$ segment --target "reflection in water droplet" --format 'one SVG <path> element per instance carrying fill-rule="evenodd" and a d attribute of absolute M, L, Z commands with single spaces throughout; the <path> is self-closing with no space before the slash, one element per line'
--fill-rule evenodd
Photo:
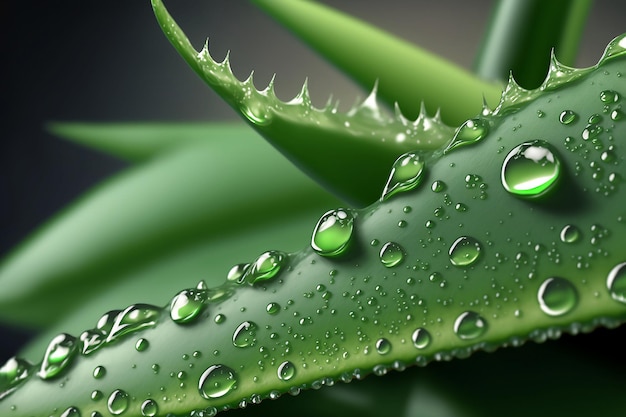
<path fill-rule="evenodd" d="M 401 263 L 404 258 L 404 252 L 402 247 L 398 244 L 394 242 L 388 242 L 383 245 L 380 251 L 379 257 L 382 264 L 388 268 L 393 267 Z"/>
<path fill-rule="evenodd" d="M 560 238 L 562 242 L 567 243 L 574 243 L 578 241 L 580 237 L 580 231 L 576 226 L 572 225 L 567 225 L 563 227 L 560 233 Z"/>
<path fill-rule="evenodd" d="M 63 333 L 52 339 L 47 348 L 38 375 L 43 379 L 49 379 L 54 377 L 63 371 L 75 356 L 78 350 L 78 345 L 76 341 L 76 338 L 68 334 Z"/>
<path fill-rule="evenodd" d="M 506 157 L 502 166 L 501 177 L 502 183 L 505 189 L 510 193 L 517 196 L 530 198 L 537 197 L 544 195 L 553 189 L 559 178 L 561 173 L 560 160 L 547 142 L 539 140 L 526 142 L 514 148 Z"/>
<path fill-rule="evenodd" d="M 97 329 L 93 329 L 82 332 L 79 337 L 81 346 L 80 350 L 83 355 L 88 355 L 96 350 L 104 343 L 106 339 L 106 334 L 102 331 Z"/>
<path fill-rule="evenodd" d="M 466 311 L 457 317 L 454 324 L 454 331 L 461 340 L 470 340 L 475 339 L 483 335 L 487 329 L 487 322 L 478 313 L 471 311 Z"/>
<path fill-rule="evenodd" d="M 624 118 L 624 114 L 621 110 L 617 109 L 615 110 L 613 110 L 610 115 L 611 120 L 616 121 L 622 120 Z"/>
<path fill-rule="evenodd" d="M 427 348 L 430 344 L 432 339 L 430 333 L 426 329 L 422 328 L 417 328 L 412 334 L 411 339 L 412 337 L 413 345 L 418 349 L 423 349 Z"/>
<path fill-rule="evenodd" d="M 541 285 L 538 292 L 538 301 L 543 312 L 551 316 L 561 316 L 571 311 L 576 307 L 578 300 L 578 294 L 574 286 L 568 280 L 557 277 L 552 277 L 545 280 Z"/>
<path fill-rule="evenodd" d="M 486 119 L 475 118 L 466 121 L 462 126 L 458 128 L 451 142 L 444 151 L 444 154 L 460 146 L 472 144 L 481 140 L 489 133 L 489 123 Z"/>
<path fill-rule="evenodd" d="M 267 313 L 271 315 L 277 314 L 280 310 L 280 306 L 279 304 L 274 302 L 269 302 L 271 303 L 267 304 L 266 309 Z"/>
<path fill-rule="evenodd" d="M 263 253 L 258 257 L 246 272 L 244 278 L 248 283 L 253 284 L 262 281 L 268 280 L 274 277 L 278 274 L 286 260 L 286 254 L 279 251 L 271 250 Z"/>
<path fill-rule="evenodd" d="M 157 415 L 158 411 L 158 406 L 157 404 L 154 400 L 150 399 L 146 399 L 141 405 L 141 410 L 142 416 L 147 417 L 153 417 Z"/>
<path fill-rule="evenodd" d="M 391 343 L 386 339 L 385 338 L 381 338 L 376 341 L 375 347 L 376 345 L 376 351 L 381 355 L 385 355 L 389 353 L 391 351 L 392 347 Z"/>
<path fill-rule="evenodd" d="M 128 307 L 116 316 L 110 332 L 107 338 L 107 343 L 115 340 L 126 334 L 148 327 L 154 326 L 160 313 L 161 308 L 155 306 L 144 304 L 136 304 Z"/>
<path fill-rule="evenodd" d="M 576 120 L 577 116 L 573 111 L 569 110 L 565 110 L 561 112 L 559 116 L 559 120 L 562 124 L 567 125 L 571 124 L 572 123 Z"/>
<path fill-rule="evenodd" d="M 288 381 L 292 379 L 295 375 L 296 373 L 296 369 L 294 365 L 289 361 L 283 361 L 279 366 L 277 372 L 278 378 L 282 381 Z"/>
<path fill-rule="evenodd" d="M 232 342 L 234 346 L 241 348 L 252 346 L 256 343 L 256 325 L 252 322 L 248 321 L 244 321 L 237 327 L 233 334 L 232 338 Z"/>
<path fill-rule="evenodd" d="M 610 271 L 608 275 L 606 284 L 610 294 L 613 299 L 622 303 L 626 303 L 626 262 L 617 265 Z"/>
<path fill-rule="evenodd" d="M 452 264 L 456 266 L 463 267 L 472 265 L 477 261 L 480 256 L 482 248 L 478 240 L 467 236 L 463 236 L 456 239 L 449 249 L 449 257 Z"/>
<path fill-rule="evenodd" d="M 186 289 L 178 293 L 172 300 L 170 304 L 170 316 L 173 321 L 180 324 L 187 323 L 196 318 L 204 306 L 204 302 L 206 298 L 206 291 L 202 290 Z"/>
<path fill-rule="evenodd" d="M 124 390 L 117 389 L 110 395 L 107 402 L 107 406 L 110 413 L 114 415 L 120 415 L 125 412 L 128 408 L 129 402 L 129 396 Z"/>
<path fill-rule="evenodd" d="M 354 218 L 350 211 L 343 209 L 327 211 L 319 220 L 313 232 L 311 243 L 312 248 L 319 254 L 323 256 L 332 257 L 343 254 L 347 249 L 352 235 Z"/>
<path fill-rule="evenodd" d="M 138 339 L 135 345 L 135 348 L 138 352 L 142 352 L 148 349 L 149 345 L 149 341 L 143 338 L 139 338 L 141 339 Z"/>
<path fill-rule="evenodd" d="M 439 193 L 445 190 L 446 189 L 446 185 L 443 181 L 439 180 L 435 180 L 432 184 L 431 186 L 431 190 L 436 193 Z"/>
<path fill-rule="evenodd" d="M 407 191 L 413 189 L 419 185 L 423 177 L 423 172 L 425 165 L 421 155 L 414 153 L 406 153 L 398 158 L 394 163 L 389 177 L 382 194 L 381 200 L 385 200 L 397 193 Z"/>
<path fill-rule="evenodd" d="M 206 399 L 210 399 L 219 398 L 224 396 L 235 389 L 236 389 L 237 377 L 233 370 L 221 364 L 211 366 L 204 371 L 199 380 L 198 388 L 201 395 Z"/>

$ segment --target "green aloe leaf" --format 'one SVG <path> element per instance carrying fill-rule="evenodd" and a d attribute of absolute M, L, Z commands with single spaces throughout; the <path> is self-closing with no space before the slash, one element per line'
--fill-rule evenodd
<path fill-rule="evenodd" d="M 110 316 L 99 332 L 107 340 L 87 355 L 76 353 L 82 343 L 66 333 L 53 338 L 38 368 L 19 362 L 22 372 L 6 375 L 0 412 L 17 417 L 55 413 L 108 413 L 138 416 L 147 408 L 163 414 L 207 414 L 313 388 L 433 361 L 467 357 L 477 350 L 491 350 L 532 340 L 541 342 L 565 332 L 574 333 L 621 324 L 626 318 L 626 262 L 623 243 L 626 218 L 622 202 L 626 199 L 624 154 L 618 139 L 626 134 L 623 101 L 626 89 L 621 79 L 626 67 L 626 37 L 614 39 L 597 66 L 579 71 L 553 62 L 549 76 L 539 90 L 527 91 L 511 82 L 499 106 L 492 112 L 485 111 L 459 128 L 443 153 L 404 155 L 393 168 L 382 200 L 363 210 L 338 208 L 323 215 L 314 229 L 311 246 L 293 254 L 272 249 L 244 263 L 218 287 L 182 289 L 163 307 L 137 304 Z M 31 398 L 48 398 L 44 404 Z"/>
<path fill-rule="evenodd" d="M 215 122 L 208 123 L 204 122 L 134 122 L 112 123 L 66 122 L 54 122 L 47 126 L 48 130 L 55 135 L 127 160 L 138 162 L 153 158 L 164 152 L 169 152 L 190 144 L 195 144 L 201 141 L 209 141 L 215 138 L 225 141 L 238 142 L 242 137 L 251 138 L 245 141 L 260 140 L 253 130 L 241 123 Z"/>
<path fill-rule="evenodd" d="M 398 155 L 414 149 L 431 150 L 441 147 L 454 130 L 442 123 L 438 115 L 430 118 L 423 109 L 415 121 L 409 121 L 397 111 L 395 116 L 388 116 L 376 101 L 376 88 L 363 103 L 344 114 L 339 112 L 330 104 L 322 109 L 313 108 L 305 85 L 299 95 L 290 102 L 284 103 L 275 96 L 272 83 L 262 91 L 256 90 L 251 76 L 242 83 L 232 73 L 227 58 L 220 64 L 211 59 L 207 46 L 199 53 L 194 49 L 185 35 L 169 14 L 160 0 L 154 0 L 153 4 L 158 21 L 169 40 L 194 70 L 259 132 L 296 164 L 325 187 L 342 198 L 362 206 L 375 200 L 384 185 L 384 179 L 389 168 Z"/>
<path fill-rule="evenodd" d="M 284 213 L 307 208 L 322 210 L 336 202 L 279 155 L 267 144 L 253 136 L 242 136 L 236 141 L 226 137 L 208 139 L 163 155 L 113 178 L 90 193 L 59 215 L 6 258 L 0 266 L 0 316 L 3 321 L 32 327 L 50 324 L 73 308 L 80 301 L 118 282 L 128 270 L 136 268 L 184 245 L 210 238 L 217 240 L 245 230 L 260 221 L 270 221 L 289 216 Z"/>
<path fill-rule="evenodd" d="M 427 111 L 432 114 L 441 108 L 441 117 L 445 123 L 456 126 L 480 111 L 485 97 L 489 104 L 495 104 L 500 97 L 501 89 L 499 85 L 486 82 L 467 71 L 433 54 L 355 18 L 318 3 L 306 1 L 288 1 L 254 0 L 255 3 L 334 64 L 351 76 L 365 88 L 370 88 L 378 79 L 380 96 L 392 106 L 397 102 L 406 116 L 414 119 L 420 112 L 420 103 L 424 101 Z"/>

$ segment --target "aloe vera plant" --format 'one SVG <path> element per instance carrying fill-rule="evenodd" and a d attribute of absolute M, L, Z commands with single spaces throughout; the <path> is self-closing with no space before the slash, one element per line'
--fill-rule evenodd
<path fill-rule="evenodd" d="M 623 108 L 626 43 L 622 35 L 611 42 L 596 66 L 574 70 L 552 58 L 546 80 L 536 89 L 526 90 L 510 79 L 498 104 L 480 106 L 482 97 L 467 93 L 478 107 L 463 103 L 457 110 L 441 102 L 441 115 L 430 115 L 423 106 L 413 122 L 402 114 L 402 103 L 394 115 L 386 115 L 376 99 L 390 90 L 383 73 L 371 97 L 348 112 L 311 107 L 306 89 L 288 104 L 275 98 L 272 87 L 258 92 L 251 79 L 241 82 L 233 76 L 227 63 L 214 62 L 207 47 L 196 53 L 159 0 L 153 0 L 157 18 L 167 37 L 197 73 L 277 147 L 347 201 L 380 200 L 360 210 L 339 202 L 313 225 L 310 246 L 297 252 L 270 249 L 254 259 L 233 259 L 234 267 L 227 273 L 209 276 L 187 289 L 175 291 L 165 307 L 139 303 L 108 312 L 81 333 L 44 338 L 47 348 L 36 366 L 18 358 L 8 360 L 0 374 L 2 415 L 26 416 L 133 415 L 207 415 L 299 391 L 432 362 L 468 356 L 473 352 L 534 341 L 622 323 L 626 309 L 623 237 L 623 166 L 619 139 L 624 133 Z M 165 152 L 162 162 L 111 184 L 107 194 L 97 195 L 76 211 L 86 220 L 57 225 L 25 252 L 16 254 L 4 264 L 3 281 L 32 279 L 23 265 L 49 249 L 49 243 L 96 217 L 100 209 L 132 194 L 154 177 L 165 183 L 172 167 L 195 166 L 216 149 L 197 139 L 197 126 L 180 127 L 189 142 L 186 148 L 166 151 L 173 144 L 155 141 L 144 147 L 108 144 L 116 152 L 141 160 Z M 176 247 L 176 241 L 201 239 L 191 231 L 203 215 L 194 207 L 167 229 L 158 228 L 164 217 L 147 218 L 141 232 L 169 242 L 153 249 L 129 238 L 125 248 L 144 258 Z M 178 258 L 168 259 L 139 275 L 152 276 L 178 270 L 180 264 L 198 263 L 208 250 L 226 257 L 210 240 Z M 134 260 L 96 272 L 107 260 L 119 258 L 116 248 L 106 248 L 108 255 L 85 253 L 93 264 L 77 269 L 122 279 L 133 274 Z M 33 322 L 46 318 L 16 313 L 10 307 L 32 297 L 47 303 L 46 295 L 17 286 L 1 299 L 8 315 Z M 137 135 L 126 127 L 96 128 L 92 126 L 58 125 L 58 133 L 98 139 L 98 135 Z M 372 164 L 327 167 L 329 154 L 307 156 L 320 144 L 335 150 L 340 159 L 373 160 Z M 483 93 L 487 101 L 497 85 L 468 76 L 462 83 Z M 225 209 L 211 201 L 197 203 L 218 212 L 264 199 L 232 200 Z M 304 191 L 303 204 L 330 204 L 331 198 Z M 59 268 L 47 277 L 54 286 L 69 279 Z M 258 1 L 272 13 L 284 14 L 287 6 Z M 324 8 L 293 2 L 308 13 L 328 13 Z M 225 127 L 218 134 L 245 135 L 238 127 Z M 437 69 L 455 69 L 419 54 Z M 300 189 L 300 182 L 285 183 L 283 190 Z M 274 220 L 279 224 L 289 219 L 283 213 Z M 358 383 L 365 392 L 379 387 Z M 204 172 L 188 170 L 188 180 Z M 147 278 L 136 277 L 138 291 Z M 337 411 L 351 402 L 338 400 Z M 305 143 L 293 145 L 294 135 Z M 52 258 L 45 266 L 57 268 Z M 179 198 L 192 199 L 182 190 Z"/>

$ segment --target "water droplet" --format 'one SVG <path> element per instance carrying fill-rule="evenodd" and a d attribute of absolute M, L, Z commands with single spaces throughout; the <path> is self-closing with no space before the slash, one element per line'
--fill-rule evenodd
<path fill-rule="evenodd" d="M 444 154 L 460 146 L 469 145 L 479 141 L 485 137 L 489 132 L 489 123 L 486 119 L 474 118 L 466 121 L 462 126 L 458 128 L 451 142 L 444 151 Z"/>
<path fill-rule="evenodd" d="M 270 302 L 266 307 L 266 312 L 271 315 L 273 315 L 277 314 L 280 310 L 280 308 L 281 308 L 279 304 L 274 302 Z"/>
<path fill-rule="evenodd" d="M 20 358 L 12 357 L 0 369 L 0 400 L 11 391 L 13 391 L 10 389 L 15 387 L 30 376 L 32 365 L 28 362 Z"/>
<path fill-rule="evenodd" d="M 376 342 L 375 346 L 377 351 L 380 355 L 385 355 L 387 354 L 391 351 L 392 347 L 391 343 L 386 339 L 385 338 L 381 338 L 376 341 Z"/>
<path fill-rule="evenodd" d="M 423 178 L 422 174 L 425 166 L 423 159 L 419 154 L 413 153 L 406 153 L 398 158 L 394 163 L 389 177 L 382 194 L 381 200 L 385 200 L 397 193 L 411 190 L 418 186 Z"/>
<path fill-rule="evenodd" d="M 92 401 L 98 401 L 102 399 L 103 398 L 103 394 L 102 392 L 98 390 L 93 390 L 90 396 L 90 397 Z"/>
<path fill-rule="evenodd" d="M 446 189 L 446 185 L 443 181 L 439 180 L 435 180 L 432 184 L 431 186 L 431 190 L 436 193 L 438 193 L 442 192 Z"/>
<path fill-rule="evenodd" d="M 248 321 L 245 321 L 239 325 L 233 333 L 232 342 L 234 346 L 241 348 L 252 346 L 256 343 L 256 330 L 257 326 L 252 322 Z"/>
<path fill-rule="evenodd" d="M 226 316 L 222 314 L 217 314 L 214 319 L 214 321 L 216 324 L 220 324 L 224 322 L 226 320 Z"/>
<path fill-rule="evenodd" d="M 154 400 L 150 399 L 146 399 L 141 405 L 141 410 L 142 416 L 147 417 L 154 417 L 158 412 L 158 406 L 157 404 Z"/>
<path fill-rule="evenodd" d="M 148 349 L 149 345 L 149 341 L 143 338 L 139 338 L 141 339 L 138 339 L 135 345 L 135 348 L 138 352 L 142 352 Z"/>
<path fill-rule="evenodd" d="M 542 118 L 545 117 L 545 112 L 544 112 L 541 110 L 537 110 L 537 116 L 538 118 Z"/>
<path fill-rule="evenodd" d="M 172 300 L 170 304 L 170 316 L 173 321 L 180 324 L 189 322 L 196 318 L 203 308 L 206 297 L 206 291 L 202 290 L 186 289 L 178 293 Z"/>
<path fill-rule="evenodd" d="M 506 190 L 510 193 L 517 196 L 530 198 L 542 196 L 549 192 L 554 186 L 559 178 L 561 173 L 560 160 L 547 142 L 539 140 L 526 142 L 514 148 L 507 156 L 502 167 L 501 177 L 502 183 Z"/>
<path fill-rule="evenodd" d="M 116 389 L 109 397 L 107 402 L 107 406 L 110 413 L 114 415 L 120 415 L 125 412 L 128 408 L 129 402 L 129 396 L 124 390 Z"/>
<path fill-rule="evenodd" d="M 618 102 L 620 98 L 618 93 L 612 90 L 605 90 L 600 93 L 600 98 L 603 103 L 614 103 Z"/>
<path fill-rule="evenodd" d="M 466 236 L 463 236 L 456 239 L 449 249 L 450 262 L 454 265 L 460 267 L 469 266 L 475 263 L 481 254 L 482 248 L 479 242 L 474 238 Z"/>
<path fill-rule="evenodd" d="M 96 329 L 101 331 L 105 334 L 109 334 L 112 328 L 116 318 L 122 311 L 120 310 L 113 310 L 104 314 L 98 321 L 96 325 Z"/>
<path fill-rule="evenodd" d="M 320 255 L 330 257 L 338 256 L 344 253 L 348 248 L 353 231 L 353 222 L 354 218 L 350 211 L 343 209 L 327 211 L 320 219 L 314 229 L 311 242 L 312 248 Z"/>
<path fill-rule="evenodd" d="M 285 381 L 285 382 L 290 380 L 295 376 L 296 372 L 296 367 L 289 361 L 285 361 L 279 365 L 277 372 L 278 377 L 281 381 Z"/>
<path fill-rule="evenodd" d="M 99 379 L 103 378 L 106 374 L 106 368 L 102 366 L 99 366 L 95 367 L 93 372 L 93 376 L 95 379 Z"/>
<path fill-rule="evenodd" d="M 81 348 L 80 350 L 83 355 L 88 355 L 98 349 L 106 340 L 106 334 L 101 330 L 95 329 L 83 331 L 79 337 Z"/>
<path fill-rule="evenodd" d="M 570 110 L 565 110 L 561 112 L 559 116 L 559 120 L 562 124 L 567 125 L 571 124 L 571 123 L 575 122 L 575 121 L 577 117 L 576 113 Z"/>
<path fill-rule="evenodd" d="M 236 283 L 240 285 L 243 281 L 244 276 L 250 265 L 251 264 L 245 263 L 237 264 L 232 267 L 229 271 L 227 275 L 227 281 Z"/>
<path fill-rule="evenodd" d="M 611 120 L 616 121 L 622 120 L 624 118 L 624 114 L 621 110 L 617 109 L 615 110 L 613 110 L 610 115 Z"/>
<path fill-rule="evenodd" d="M 426 329 L 422 328 L 418 328 L 412 333 L 412 337 L 413 345 L 418 349 L 423 349 L 427 348 L 430 344 L 432 339 L 430 333 Z"/>
<path fill-rule="evenodd" d="M 233 370 L 221 364 L 211 366 L 204 371 L 199 380 L 198 389 L 203 398 L 208 399 L 220 398 L 224 396 L 235 389 L 237 385 L 237 376 Z"/>
<path fill-rule="evenodd" d="M 38 375 L 43 379 L 49 379 L 54 377 L 64 370 L 74 357 L 78 350 L 78 345 L 76 341 L 76 338 L 68 334 L 63 333 L 52 339 L 47 348 Z"/>
<path fill-rule="evenodd" d="M 388 268 L 393 267 L 401 263 L 404 258 L 404 252 L 402 247 L 398 244 L 394 242 L 388 242 L 383 245 L 380 251 L 379 257 L 382 264 Z"/>
<path fill-rule="evenodd" d="M 626 303 L 626 262 L 616 265 L 609 273 L 607 279 L 607 287 L 611 296 L 613 299 L 622 303 Z"/>
<path fill-rule="evenodd" d="M 610 58 L 616 57 L 622 55 L 626 53 L 626 33 L 613 39 L 608 45 L 601 59 L 601 62 Z"/>
<path fill-rule="evenodd" d="M 541 285 L 538 292 L 538 300 L 542 311 L 551 316 L 561 316 L 571 311 L 576 307 L 578 300 L 578 294 L 574 286 L 568 280 L 557 277 L 552 277 L 545 280 Z"/>
<path fill-rule="evenodd" d="M 79 410 L 75 407 L 69 407 L 59 416 L 62 417 L 81 417 L 81 414 Z"/>
<path fill-rule="evenodd" d="M 595 124 L 588 124 L 584 129 L 581 135 L 582 139 L 587 141 L 588 140 L 592 139 L 592 140 L 599 136 L 603 131 L 604 130 L 602 126 Z"/>
<path fill-rule="evenodd" d="M 602 120 L 602 116 L 599 114 L 593 114 L 589 117 L 588 122 L 591 125 L 595 125 L 601 122 Z"/>
<path fill-rule="evenodd" d="M 454 324 L 454 331 L 461 340 L 470 340 L 475 339 L 483 335 L 487 329 L 487 322 L 478 313 L 471 311 L 467 311 L 459 315 Z"/>
<path fill-rule="evenodd" d="M 113 341 L 126 334 L 148 327 L 154 326 L 162 309 L 151 305 L 143 304 L 136 304 L 128 307 L 116 316 L 110 332 L 107 338 L 107 342 Z"/>
<path fill-rule="evenodd" d="M 560 233 L 560 238 L 562 242 L 567 243 L 573 243 L 579 240 L 580 236 L 580 232 L 578 228 L 576 226 L 572 225 L 567 225 L 565 226 L 564 226 Z"/>
<path fill-rule="evenodd" d="M 253 284 L 262 281 L 268 280 L 276 276 L 282 268 L 286 258 L 286 254 L 279 251 L 271 250 L 263 253 L 257 258 L 246 272 L 244 278 L 248 283 Z"/>

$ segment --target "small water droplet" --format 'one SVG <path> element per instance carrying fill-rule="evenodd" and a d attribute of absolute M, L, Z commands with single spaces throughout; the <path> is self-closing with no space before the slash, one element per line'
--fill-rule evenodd
<path fill-rule="evenodd" d="M 468 120 L 458 128 L 452 140 L 443 153 L 446 153 L 458 147 L 473 144 L 483 139 L 489 132 L 489 123 L 487 120 L 478 118 Z"/>
<path fill-rule="evenodd" d="M 478 240 L 467 236 L 463 236 L 456 239 L 449 249 L 449 255 L 450 261 L 453 265 L 461 267 L 469 266 L 475 263 L 481 255 L 482 248 Z"/>
<path fill-rule="evenodd" d="M 544 112 L 541 110 L 537 110 L 537 116 L 538 118 L 542 118 L 545 117 L 545 112 Z"/>
<path fill-rule="evenodd" d="M 53 338 L 49 344 L 45 353 L 38 375 L 43 379 L 49 379 L 55 377 L 65 369 L 75 356 L 78 350 L 78 345 L 76 341 L 76 338 L 68 334 L 63 333 Z"/>
<path fill-rule="evenodd" d="M 388 339 L 382 338 L 381 338 L 376 341 L 375 348 L 376 346 L 376 351 L 381 355 L 385 355 L 391 352 L 392 346 Z"/>
<path fill-rule="evenodd" d="M 587 141 L 591 139 L 592 140 L 598 137 L 603 131 L 603 127 L 597 124 L 588 124 L 583 130 L 581 136 L 583 140 Z"/>
<path fill-rule="evenodd" d="M 59 416 L 62 417 L 81 417 L 81 414 L 79 410 L 75 407 L 69 407 Z"/>
<path fill-rule="evenodd" d="M 379 257 L 382 264 L 388 268 L 393 267 L 401 263 L 404 258 L 404 251 L 402 247 L 398 244 L 394 242 L 388 242 L 383 245 L 380 251 Z"/>
<path fill-rule="evenodd" d="M 135 349 L 139 352 L 142 352 L 148 349 L 149 345 L 149 343 L 147 339 L 141 338 L 139 339 L 138 339 L 135 345 Z"/>
<path fill-rule="evenodd" d="M 153 417 L 157 415 L 158 411 L 158 405 L 155 401 L 151 399 L 146 399 L 141 405 L 141 410 L 142 416 L 147 417 Z"/>
<path fill-rule="evenodd" d="M 312 248 L 320 255 L 330 257 L 341 255 L 347 250 L 353 233 L 353 225 L 354 217 L 350 211 L 342 209 L 327 211 L 320 219 L 315 227 L 311 241 Z"/>
<path fill-rule="evenodd" d="M 263 253 L 255 260 L 247 271 L 246 271 L 244 279 L 249 283 L 254 284 L 258 282 L 268 280 L 276 276 L 282 268 L 286 260 L 286 254 L 279 251 L 271 250 Z"/>
<path fill-rule="evenodd" d="M 285 381 L 285 382 L 290 380 L 295 376 L 296 372 L 296 368 L 291 361 L 283 361 L 279 366 L 277 372 L 278 377 L 281 381 Z"/>
<path fill-rule="evenodd" d="M 107 406 L 110 413 L 114 415 L 120 415 L 125 412 L 128 408 L 129 402 L 129 396 L 124 390 L 116 389 L 109 397 L 107 402 Z"/>
<path fill-rule="evenodd" d="M 103 394 L 102 392 L 98 390 L 93 390 L 90 396 L 90 397 L 92 401 L 98 401 L 102 399 L 103 398 Z"/>
<path fill-rule="evenodd" d="M 617 109 L 615 110 L 613 110 L 610 115 L 611 120 L 616 121 L 622 120 L 624 118 L 624 114 L 621 110 Z"/>
<path fill-rule="evenodd" d="M 279 304 L 275 302 L 269 302 L 266 307 L 266 311 L 268 314 L 273 315 L 277 314 L 280 310 L 280 308 L 281 308 Z"/>
<path fill-rule="evenodd" d="M 204 371 L 199 380 L 198 389 L 203 398 L 208 399 L 220 398 L 237 388 L 237 377 L 235 372 L 230 368 L 220 364 L 216 364 L 211 366 Z"/>
<path fill-rule="evenodd" d="M 238 326 L 234 332 L 232 337 L 232 341 L 233 345 L 237 347 L 242 348 L 253 346 L 256 342 L 256 330 L 257 326 L 252 322 L 248 321 L 244 321 Z"/>
<path fill-rule="evenodd" d="M 93 372 L 93 376 L 95 379 L 99 379 L 103 378 L 106 374 L 106 368 L 103 366 L 98 366 L 94 368 Z"/>
<path fill-rule="evenodd" d="M 459 315 L 455 321 L 454 326 L 454 331 L 461 340 L 470 340 L 475 339 L 483 335 L 487 329 L 487 322 L 478 313 L 471 311 L 466 311 Z"/>
<path fill-rule="evenodd" d="M 570 110 L 565 110 L 560 113 L 559 118 L 560 123 L 565 124 L 563 125 L 568 125 L 576 121 L 577 116 L 576 113 Z"/>
<path fill-rule="evenodd" d="M 236 283 L 240 285 L 243 281 L 244 276 L 250 265 L 251 264 L 245 263 L 240 263 L 242 264 L 237 264 L 232 267 L 229 271 L 227 275 L 227 281 Z"/>
<path fill-rule="evenodd" d="M 538 301 L 543 312 L 551 316 L 560 316 L 569 312 L 575 308 L 578 302 L 578 294 L 574 286 L 568 280 L 557 277 L 552 277 L 545 280 L 541 285 L 538 292 Z"/>
<path fill-rule="evenodd" d="M 423 172 L 425 165 L 421 155 L 414 153 L 406 153 L 398 158 L 394 163 L 389 177 L 382 194 L 381 200 L 386 200 L 395 194 L 413 189 L 419 185 L 423 177 Z"/>
<path fill-rule="evenodd" d="M 622 303 L 626 303 L 626 262 L 617 265 L 610 271 L 608 275 L 606 284 L 610 294 L 613 299 Z"/>
<path fill-rule="evenodd" d="M 576 226 L 572 225 L 567 225 L 565 226 L 564 226 L 560 233 L 560 238 L 562 242 L 567 243 L 574 243 L 579 240 L 580 236 L 580 232 L 578 228 Z"/>
<path fill-rule="evenodd" d="M 600 93 L 600 98 L 603 103 L 615 103 L 619 101 L 620 99 L 619 95 L 616 91 L 610 90 L 605 90 Z"/>
<path fill-rule="evenodd" d="M 423 349 L 427 348 L 430 344 L 432 339 L 430 333 L 426 329 L 422 328 L 417 328 L 412 334 L 411 339 L 412 337 L 413 345 L 418 349 Z"/>
<path fill-rule="evenodd" d="M 502 166 L 501 178 L 504 188 L 510 193 L 517 196 L 531 198 L 542 196 L 552 190 L 557 182 L 561 173 L 560 160 L 547 142 L 539 140 L 526 142 L 514 148 L 507 156 Z"/>
<path fill-rule="evenodd" d="M 443 181 L 439 180 L 435 180 L 432 184 L 431 186 L 431 190 L 436 193 L 438 193 L 442 192 L 446 189 L 446 185 Z"/>
<path fill-rule="evenodd" d="M 172 300 L 170 304 L 170 316 L 173 321 L 180 324 L 187 323 L 191 321 L 198 316 L 204 306 L 204 302 L 206 299 L 206 291 L 202 290 L 186 289 L 178 293 Z"/>

